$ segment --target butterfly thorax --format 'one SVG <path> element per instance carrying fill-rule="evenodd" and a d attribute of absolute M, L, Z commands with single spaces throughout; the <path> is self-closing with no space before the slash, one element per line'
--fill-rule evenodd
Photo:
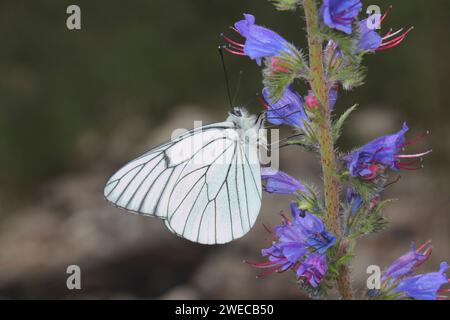
<path fill-rule="evenodd" d="M 229 113 L 229 118 L 228 116 L 227 121 L 235 123 L 236 129 L 241 129 L 245 131 L 250 130 L 257 130 L 261 128 L 262 124 L 262 119 L 256 119 L 258 118 L 254 115 L 250 115 L 246 109 L 244 108 L 239 107 L 235 107 L 232 112 Z"/>
<path fill-rule="evenodd" d="M 263 125 L 263 118 L 254 116 L 249 114 L 247 110 L 243 108 L 235 107 L 231 113 L 230 111 L 227 121 L 233 123 L 235 127 L 234 132 L 237 132 L 237 137 L 243 145 L 256 145 L 262 141 L 260 138 L 261 131 L 260 130 Z"/>

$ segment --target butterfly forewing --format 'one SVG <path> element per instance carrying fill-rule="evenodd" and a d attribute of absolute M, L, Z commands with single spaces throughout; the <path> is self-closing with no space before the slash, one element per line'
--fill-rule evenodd
<path fill-rule="evenodd" d="M 260 168 L 258 161 L 256 145 L 246 143 L 232 122 L 223 122 L 194 129 L 150 151 L 127 164 L 111 177 L 104 188 L 105 197 L 116 206 L 135 213 L 163 218 L 169 230 L 191 241 L 207 244 L 225 243 L 242 236 L 253 226 L 261 206 L 261 191 Z"/>

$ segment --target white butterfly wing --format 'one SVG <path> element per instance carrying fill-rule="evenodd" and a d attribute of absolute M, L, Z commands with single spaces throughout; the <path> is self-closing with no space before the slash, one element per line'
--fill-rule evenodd
<path fill-rule="evenodd" d="M 243 143 L 232 122 L 223 122 L 195 129 L 150 151 L 127 164 L 111 177 L 107 183 L 104 192 L 106 198 L 115 205 L 126 210 L 145 215 L 155 216 L 165 219 L 166 226 L 173 232 L 189 240 L 205 244 L 225 243 L 242 236 L 248 232 L 255 222 L 261 206 L 261 186 L 260 171 L 256 146 Z"/>

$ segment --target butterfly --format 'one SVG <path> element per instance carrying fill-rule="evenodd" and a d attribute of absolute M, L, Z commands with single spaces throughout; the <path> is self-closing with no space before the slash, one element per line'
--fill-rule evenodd
<path fill-rule="evenodd" d="M 126 164 L 109 179 L 104 189 L 104 197 L 115 206 L 133 213 L 160 218 L 171 232 L 191 241 L 203 244 L 222 244 L 244 236 L 254 225 L 261 208 L 262 189 L 261 178 L 261 168 L 258 158 L 258 145 L 262 141 L 260 132 L 264 122 L 263 117 L 251 115 L 243 108 L 232 108 L 226 121 L 195 128 L 171 140 L 156 147 Z"/>

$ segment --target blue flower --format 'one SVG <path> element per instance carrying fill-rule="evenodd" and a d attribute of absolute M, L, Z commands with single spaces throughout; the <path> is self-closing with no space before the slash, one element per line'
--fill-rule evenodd
<path fill-rule="evenodd" d="M 237 32 L 246 39 L 244 44 L 239 43 L 226 37 L 225 38 L 229 43 L 231 47 L 225 47 L 226 50 L 234 54 L 241 55 L 246 55 L 257 62 L 258 65 L 261 65 L 262 59 L 266 57 L 271 57 L 279 55 L 283 53 L 290 53 L 291 51 L 289 42 L 273 31 L 267 28 L 255 24 L 255 17 L 250 14 L 244 14 L 245 19 L 239 21 L 235 23 L 234 27 Z"/>
<path fill-rule="evenodd" d="M 320 10 L 320 15 L 323 21 L 328 27 L 339 30 L 348 34 L 352 34 L 352 25 L 353 21 L 357 18 L 359 12 L 362 8 L 362 3 L 358 0 L 324 0 Z"/>
<path fill-rule="evenodd" d="M 266 249 L 262 249 L 261 252 L 262 256 L 267 257 L 269 261 L 264 263 L 252 263 L 253 266 L 258 267 L 269 268 L 269 274 L 275 271 L 279 272 L 283 272 L 294 267 L 297 261 L 290 259 L 284 255 L 283 250 L 278 247 L 274 245 Z M 307 252 L 305 247 L 300 244 L 297 248 L 300 253 L 297 254 L 301 257 Z"/>
<path fill-rule="evenodd" d="M 430 245 L 431 241 L 427 241 L 416 250 L 413 243 L 411 243 L 411 250 L 405 254 L 400 257 L 391 264 L 384 273 L 382 279 L 383 282 L 388 279 L 391 281 L 396 281 L 406 276 L 411 276 L 415 268 L 416 268 L 427 260 L 431 254 L 432 248 Z"/>
<path fill-rule="evenodd" d="M 351 206 L 351 215 L 354 215 L 362 205 L 362 196 L 357 193 L 356 193 L 352 187 L 349 187 L 347 190 L 347 202 L 348 206 Z"/>
<path fill-rule="evenodd" d="M 420 168 L 416 162 L 420 162 L 420 158 L 431 152 L 431 150 L 417 154 L 400 154 L 400 151 L 406 146 L 416 141 L 406 141 L 405 133 L 409 130 L 405 122 L 402 128 L 398 133 L 388 135 L 375 139 L 353 152 L 343 158 L 344 165 L 346 166 L 353 177 L 360 177 L 366 180 L 370 180 L 376 178 L 380 170 L 387 168 L 396 171 L 400 169 L 413 170 Z M 413 161 L 407 162 L 402 162 L 401 159 L 413 159 Z"/>
<path fill-rule="evenodd" d="M 381 45 L 383 40 L 382 41 L 382 37 L 373 29 L 368 28 L 369 17 L 359 22 L 359 29 L 360 35 L 358 45 L 358 51 L 368 51 L 373 52 L 378 49 Z"/>
<path fill-rule="evenodd" d="M 445 261 L 440 264 L 440 270 L 436 272 L 429 273 L 417 275 L 403 280 L 397 285 L 394 291 L 398 293 L 402 293 L 406 297 L 408 297 L 419 300 L 436 300 L 439 298 L 440 288 L 449 282 L 446 272 L 449 266 Z M 442 292 L 446 292 L 446 290 L 442 290 Z"/>
<path fill-rule="evenodd" d="M 265 275 L 275 272 L 282 272 L 290 269 L 296 272 L 297 276 L 305 280 L 313 286 L 317 286 L 327 271 L 326 258 L 325 254 L 328 248 L 335 244 L 337 238 L 327 231 L 323 223 L 319 218 L 308 212 L 299 210 L 296 204 L 292 202 L 291 206 L 292 220 L 285 217 L 282 224 L 274 228 L 273 235 L 274 239 L 272 246 L 261 251 L 262 255 L 268 258 L 268 262 L 250 264 L 256 267 L 270 269 L 262 274 Z"/>
<path fill-rule="evenodd" d="M 321 255 L 312 253 L 301 263 L 296 272 L 298 278 L 303 280 L 307 282 L 313 287 L 317 287 L 320 283 L 325 275 L 328 269 L 327 263 L 327 259 L 326 255 Z"/>
<path fill-rule="evenodd" d="M 380 23 L 387 17 L 389 10 L 383 16 L 375 15 L 372 16 L 359 22 L 359 35 L 358 48 L 357 53 L 365 51 L 371 52 L 380 51 L 392 48 L 400 44 L 413 29 L 412 27 L 403 32 L 403 28 L 398 30 L 395 32 L 390 31 L 383 37 L 379 35 L 375 28 L 376 24 L 376 20 L 373 19 L 379 19 Z M 372 25 L 374 26 L 372 29 Z"/>
<path fill-rule="evenodd" d="M 303 241 L 308 248 L 314 252 L 322 254 L 335 243 L 336 239 L 331 233 L 327 231 L 324 224 L 321 219 L 312 214 L 311 213 L 299 210 L 295 203 L 291 203 L 291 211 L 294 218 L 290 228 L 283 228 L 276 232 L 281 242 L 285 244 L 288 243 L 299 242 Z"/>
<path fill-rule="evenodd" d="M 265 185 L 265 189 L 268 193 L 287 194 L 296 194 L 298 191 L 303 192 L 308 192 L 307 188 L 299 181 L 287 174 L 281 171 L 276 171 L 270 168 L 263 168 L 261 175 L 262 181 L 266 183 Z"/>
<path fill-rule="evenodd" d="M 329 91 L 329 96 L 330 112 L 333 111 L 335 105 L 338 97 L 338 91 L 339 87 L 337 84 L 332 86 L 331 87 Z"/>
<path fill-rule="evenodd" d="M 266 107 L 267 109 L 267 120 L 271 123 L 277 125 L 285 124 L 296 127 L 300 128 L 304 128 L 304 122 L 309 122 L 308 116 L 306 114 L 303 107 L 303 99 L 297 92 L 293 91 L 291 87 L 286 88 L 283 96 L 279 100 L 275 101 L 270 98 L 269 89 L 265 87 L 262 92 L 265 100 L 267 103 Z"/>

